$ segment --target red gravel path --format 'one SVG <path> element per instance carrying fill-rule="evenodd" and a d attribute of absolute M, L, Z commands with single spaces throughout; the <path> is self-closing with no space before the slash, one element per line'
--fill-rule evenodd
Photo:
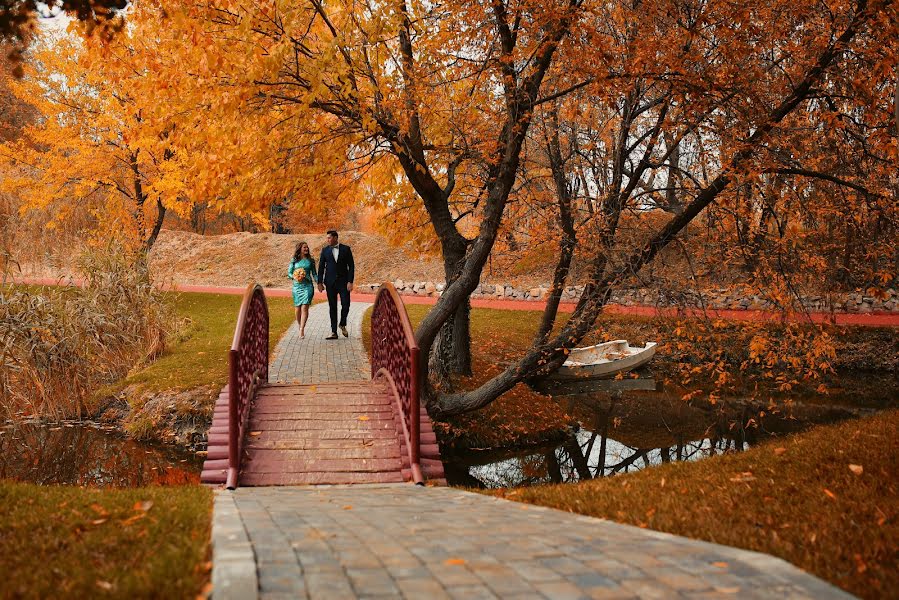
<path fill-rule="evenodd" d="M 885 327 L 899 327 L 899 314 L 880 312 L 865 313 L 823 312 L 811 312 L 806 319 L 816 323 L 831 322 L 839 325 Z M 712 318 L 757 322 L 762 321 L 781 321 L 784 317 L 776 311 L 754 310 L 709 309 L 704 313 Z M 609 313 L 651 316 L 662 315 L 667 316 L 702 315 L 703 311 L 696 309 L 659 308 L 651 306 L 626 306 L 611 304 L 604 309 Z M 541 301 L 533 301 L 489 299 L 478 298 L 471 301 L 473 307 L 529 311 L 542 311 L 547 303 Z M 177 291 L 229 294 L 243 294 L 246 287 L 226 287 L 191 285 L 175 285 Z M 432 297 L 403 295 L 402 299 L 407 304 L 435 304 L 438 298 Z M 265 288 L 265 294 L 270 297 L 291 297 L 291 290 L 282 288 Z M 31 279 L 25 278 L 20 283 L 39 285 L 58 285 L 60 281 L 53 279 Z M 371 294 L 353 293 L 353 299 L 360 302 L 374 302 L 375 296 Z M 564 301 L 560 306 L 560 312 L 573 312 L 576 303 Z M 325 294 L 316 293 L 323 299 Z M 81 284 L 77 280 L 72 284 Z"/>

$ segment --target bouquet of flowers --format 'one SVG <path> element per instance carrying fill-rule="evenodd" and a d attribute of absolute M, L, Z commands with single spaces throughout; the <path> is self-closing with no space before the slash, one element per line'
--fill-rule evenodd
<path fill-rule="evenodd" d="M 305 269 L 301 267 L 294 270 L 293 275 L 293 279 L 297 282 L 303 282 L 306 278 L 306 273 Z"/>

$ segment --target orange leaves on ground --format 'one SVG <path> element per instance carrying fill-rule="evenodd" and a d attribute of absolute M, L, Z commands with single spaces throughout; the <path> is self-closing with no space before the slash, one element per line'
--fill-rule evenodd
<path fill-rule="evenodd" d="M 444 564 L 453 566 L 454 565 L 465 565 L 467 561 L 465 559 L 459 558 L 449 558 L 444 561 Z"/>

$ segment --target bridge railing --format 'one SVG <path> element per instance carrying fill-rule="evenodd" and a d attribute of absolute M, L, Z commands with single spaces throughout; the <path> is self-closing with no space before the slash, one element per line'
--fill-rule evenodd
<path fill-rule="evenodd" d="M 371 360 L 372 379 L 385 376 L 394 391 L 403 430 L 403 434 L 413 481 L 417 484 L 423 484 L 424 480 L 421 468 L 420 451 L 420 399 L 418 366 L 419 351 L 405 307 L 393 285 L 386 281 L 381 286 L 376 297 L 371 318 L 372 345 Z"/>
<path fill-rule="evenodd" d="M 258 386 L 268 381 L 269 333 L 269 315 L 267 303 L 261 285 L 251 283 L 246 289 L 239 313 L 233 341 L 229 354 L 229 385 L 228 389 L 229 407 L 229 461 L 226 487 L 231 490 L 237 487 L 243 441 L 245 436 L 250 404 L 254 397 Z"/>

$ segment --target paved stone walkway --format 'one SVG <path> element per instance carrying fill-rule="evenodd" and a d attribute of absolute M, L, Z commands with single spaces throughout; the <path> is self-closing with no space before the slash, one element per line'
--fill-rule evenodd
<path fill-rule="evenodd" d="M 341 333 L 336 341 L 323 339 L 331 333 L 328 309 L 328 304 L 324 302 L 311 306 L 304 339 L 300 339 L 298 325 L 294 322 L 276 346 L 274 356 L 269 367 L 269 382 L 310 384 L 337 381 L 370 380 L 370 366 L 361 340 L 361 326 L 363 314 L 372 303 L 351 302 L 347 323 L 349 338 L 344 338 Z"/>
<path fill-rule="evenodd" d="M 797 599 L 852 598 L 844 592 L 772 556 L 730 548 L 569 513 L 512 502 L 447 487 L 420 487 L 407 484 L 340 486 L 263 487 L 216 490 L 212 534 L 213 556 L 213 595 L 214 599 L 373 598 L 663 598 L 792 598 Z M 326 303 L 312 307 L 305 340 L 300 340 L 295 324 L 278 345 L 270 370 L 271 381 L 317 383 L 368 377 L 368 365 L 360 337 L 363 303 L 353 303 L 349 321 L 350 339 L 323 340 L 330 330 Z"/>
<path fill-rule="evenodd" d="M 777 558 L 540 507 L 520 504 L 446 487 L 422 488 L 398 483 L 390 485 L 246 488 L 217 494 L 215 502 L 215 574 L 228 567 L 230 577 L 214 579 L 216 598 L 455 598 L 464 599 L 481 598 L 847 598 L 852 597 Z"/>

